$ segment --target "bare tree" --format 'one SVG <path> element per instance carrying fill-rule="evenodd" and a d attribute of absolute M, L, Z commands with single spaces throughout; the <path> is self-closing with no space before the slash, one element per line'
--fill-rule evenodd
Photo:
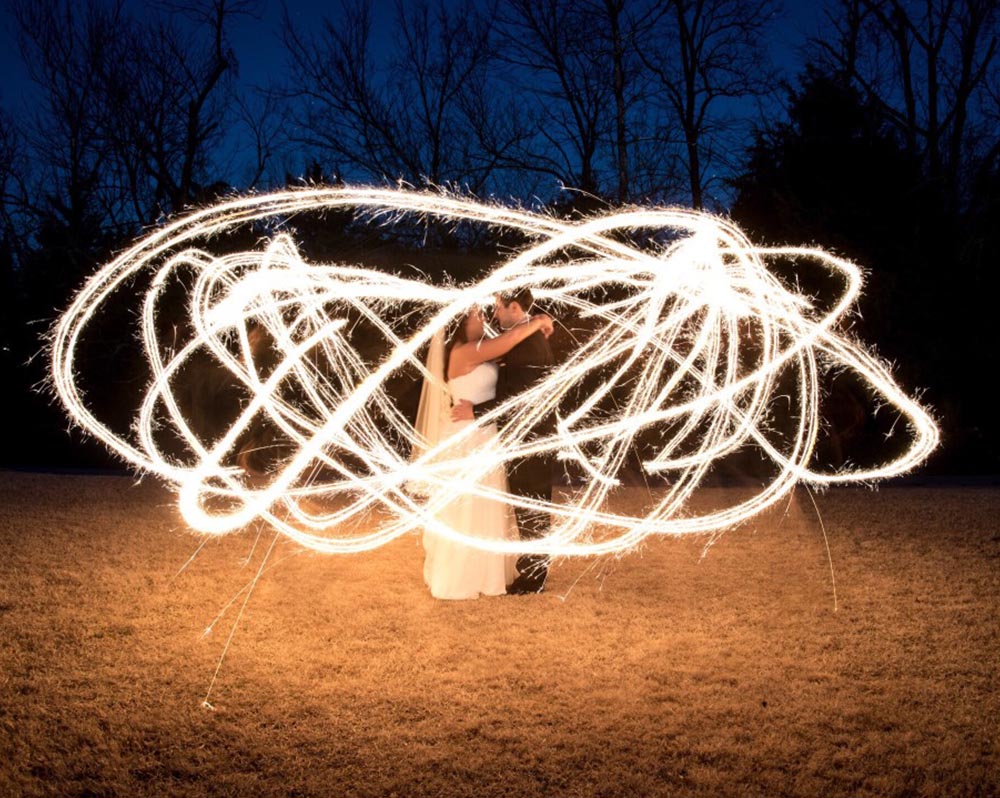
<path fill-rule="evenodd" d="M 609 174 L 614 174 L 614 180 L 608 179 L 603 191 L 620 204 L 636 199 L 663 196 L 675 181 L 675 176 L 655 146 L 657 129 L 663 129 L 666 121 L 650 101 L 651 78 L 637 52 L 638 36 L 654 9 L 648 0 L 581 0 L 570 5 L 573 14 L 579 17 L 583 51 L 587 53 L 597 83 L 605 83 L 608 97 L 606 137 L 602 144 Z"/>
<path fill-rule="evenodd" d="M 17 144 L 17 133 L 12 120 L 5 108 L 0 107 L 0 198 L 6 198 L 10 190 L 9 185 L 14 181 L 14 166 L 16 158 Z"/>
<path fill-rule="evenodd" d="M 373 42 L 371 0 L 344 1 L 339 20 L 325 19 L 321 33 L 313 36 L 296 29 L 286 13 L 284 36 L 289 53 L 293 84 L 288 94 L 296 100 L 297 141 L 339 162 L 342 170 L 380 179 L 402 179 L 414 184 L 459 184 L 477 193 L 486 190 L 501 163 L 495 152 L 483 150 L 484 142 L 502 152 L 519 133 L 509 120 L 497 120 L 495 103 L 489 98 L 486 69 L 490 58 L 491 17 L 468 1 L 454 7 L 442 0 L 395 4 L 393 57 L 380 57 Z"/>
<path fill-rule="evenodd" d="M 641 108 L 643 97 L 628 0 L 544 0 L 497 0 L 498 8 L 469 2 L 455 9 L 440 0 L 395 6 L 393 58 L 380 57 L 370 1 L 344 0 L 338 20 L 327 19 L 320 35 L 303 34 L 286 18 L 285 37 L 292 65 L 298 141 L 331 160 L 343 172 L 422 183 L 458 183 L 478 194 L 499 189 L 524 195 L 534 193 L 541 178 L 624 201 L 651 189 L 654 174 L 662 174 L 662 160 L 650 156 L 649 115 Z"/>
<path fill-rule="evenodd" d="M 13 120 L 5 108 L 0 107 L 0 240 L 5 241 L 8 248 L 18 246 L 23 240 L 22 226 L 18 223 L 26 194 L 23 179 L 23 139 Z M 8 253 L 14 261 L 20 253 Z"/>
<path fill-rule="evenodd" d="M 230 25 L 237 16 L 254 14 L 259 3 L 254 0 L 201 0 L 184 4 L 173 3 L 163 7 L 172 14 L 145 24 L 131 24 L 124 57 L 109 66 L 104 78 L 110 112 L 107 122 L 119 168 L 137 220 L 151 223 L 160 213 L 178 211 L 196 201 L 212 182 L 212 159 L 229 127 L 236 123 L 238 99 L 233 82 L 238 63 L 226 37 Z"/>
<path fill-rule="evenodd" d="M 614 121 L 613 78 L 607 62 L 592 44 L 594 35 L 593 18 L 572 0 L 504 0 L 501 13 L 501 36 L 498 42 L 498 56 L 507 65 L 509 80 L 524 99 L 524 114 L 531 114 L 537 137 L 531 146 L 512 156 L 513 166 L 548 174 L 567 186 L 596 194 L 602 192 L 601 165 L 606 153 L 602 151 Z"/>
<path fill-rule="evenodd" d="M 31 79 L 41 89 L 41 98 L 26 126 L 27 145 L 32 150 L 32 173 L 23 178 L 34 185 L 22 195 L 28 210 L 38 215 L 52 211 L 72 233 L 92 225 L 95 216 L 112 221 L 120 219 L 121 197 L 107 178 L 110 152 L 103 122 L 106 107 L 102 81 L 108 64 L 116 58 L 123 30 L 122 2 L 110 6 L 92 1 L 83 7 L 63 0 L 17 0 L 9 6 L 18 28 L 20 51 Z"/>
<path fill-rule="evenodd" d="M 472 187 L 475 194 L 482 194 L 486 188 L 511 196 L 534 196 L 538 191 L 537 175 L 525 170 L 511 167 L 519 148 L 531 138 L 533 131 L 524 114 L 524 98 L 508 93 L 496 74 L 495 61 L 490 68 L 478 72 L 469 82 L 460 100 L 466 128 L 452 132 L 468 138 L 467 149 L 470 159 L 485 179 Z"/>
<path fill-rule="evenodd" d="M 681 163 L 686 174 L 692 206 L 702 208 L 713 181 L 713 173 L 733 164 L 728 153 L 741 151 L 742 136 L 746 131 L 748 101 L 772 91 L 776 82 L 775 72 L 769 64 L 765 47 L 767 29 L 777 13 L 776 0 L 662 0 L 642 20 L 638 51 L 643 62 L 655 78 L 662 103 L 682 136 Z M 733 106 L 742 103 L 739 112 Z"/>
<path fill-rule="evenodd" d="M 630 191 L 630 181 L 628 157 L 628 113 L 626 91 L 626 74 L 627 32 L 623 30 L 625 21 L 625 0 L 604 0 L 603 9 L 607 13 L 612 73 L 612 93 L 615 105 L 615 142 L 617 173 L 617 198 L 620 203 L 628 199 Z"/>
<path fill-rule="evenodd" d="M 237 95 L 236 102 L 240 121 L 251 138 L 253 145 L 253 160 L 248 178 L 240 183 L 248 188 L 256 188 L 261 182 L 277 157 L 282 151 L 285 138 L 283 134 L 288 119 L 285 105 L 276 91 L 268 89 L 264 89 L 245 94 Z"/>
<path fill-rule="evenodd" d="M 655 79 L 643 62 L 639 48 L 642 42 L 642 33 L 656 12 L 656 6 L 648 0 L 590 0 L 596 30 L 601 32 L 598 41 L 611 67 L 615 117 L 613 148 L 616 158 L 618 186 L 616 199 L 621 203 L 641 198 L 661 200 L 673 195 L 678 181 L 677 169 L 663 154 L 660 144 L 676 126 L 673 119 L 662 113 L 655 100 Z"/>
<path fill-rule="evenodd" d="M 28 141 L 36 167 L 33 189 L 27 193 L 36 215 L 52 209 L 69 228 L 102 226 L 120 234 L 156 220 L 161 213 L 178 211 L 195 201 L 210 181 L 213 159 L 236 109 L 233 79 L 237 63 L 225 35 L 234 16 L 254 12 L 257 0 L 199 0 L 161 5 L 162 14 L 141 22 L 128 16 L 122 0 L 110 3 L 91 0 L 84 6 L 64 0 L 14 0 L 10 8 L 18 25 L 22 55 L 43 99 L 29 126 Z"/>
<path fill-rule="evenodd" d="M 897 131 L 910 151 L 921 158 L 928 178 L 941 186 L 946 203 L 957 210 L 965 185 L 980 165 L 989 166 L 1000 153 L 1000 136 L 990 114 L 997 110 L 998 3 L 994 0 L 833 0 L 827 10 L 827 19 L 837 35 L 816 39 L 811 43 L 820 61 L 851 80 Z"/>

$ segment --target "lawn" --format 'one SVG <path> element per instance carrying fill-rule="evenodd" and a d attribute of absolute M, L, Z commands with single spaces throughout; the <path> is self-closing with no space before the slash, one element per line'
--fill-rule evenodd
<path fill-rule="evenodd" d="M 815 497 L 828 538 L 836 589 L 817 513 L 804 490 L 789 505 L 727 533 L 706 550 L 706 539 L 657 539 L 621 558 L 558 562 L 543 595 L 451 603 L 432 600 L 422 585 L 420 541 L 410 536 L 369 554 L 333 557 L 301 552 L 289 542 L 250 532 L 207 543 L 182 571 L 201 541 L 182 526 L 169 492 L 149 479 L 0 472 L 0 796 L 11 796 L 759 796 L 990 796 L 998 793 L 1000 709 L 1000 488 L 937 487 L 833 490 Z M 243 601 L 239 594 L 268 554 L 267 567 L 246 606 L 213 685 L 213 675 Z M 631 488 L 614 497 L 619 509 L 638 508 L 649 498 Z M 731 500 L 735 488 L 711 488 L 697 498 L 711 505 Z M 237 599 L 207 635 L 206 630 L 236 595 Z M 211 710 L 201 705 L 211 684 Z"/>

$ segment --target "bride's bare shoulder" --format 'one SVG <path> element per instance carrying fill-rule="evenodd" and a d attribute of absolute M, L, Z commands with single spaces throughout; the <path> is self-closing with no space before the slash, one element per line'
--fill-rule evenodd
<path fill-rule="evenodd" d="M 477 365 L 470 356 L 473 345 L 470 343 L 462 343 L 453 347 L 449 357 L 447 379 L 453 379 L 466 375 L 472 371 Z"/>
<path fill-rule="evenodd" d="M 447 379 L 455 379 L 470 374 L 478 367 L 486 363 L 493 363 L 497 361 L 489 360 L 483 361 L 473 357 L 477 347 L 473 342 L 456 345 L 452 350 L 449 358 Z"/>

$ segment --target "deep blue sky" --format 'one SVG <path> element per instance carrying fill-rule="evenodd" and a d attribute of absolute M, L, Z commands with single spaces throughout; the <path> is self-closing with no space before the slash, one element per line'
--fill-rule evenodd
<path fill-rule="evenodd" d="M 280 35 L 282 0 L 263 0 L 261 18 L 240 18 L 231 29 L 231 42 L 238 58 L 240 82 L 246 86 L 264 85 L 273 79 L 281 77 L 286 57 Z M 798 50 L 809 35 L 817 32 L 821 16 L 822 0 L 786 0 L 783 13 L 775 25 L 771 43 L 772 56 L 789 78 L 802 66 Z M 19 54 L 14 23 L 4 6 L 0 36 L 0 68 L 5 78 L 0 86 L 0 104 L 16 118 L 30 108 L 35 94 Z M 334 17 L 339 13 L 340 3 L 335 0 L 287 0 L 287 6 L 295 22 L 304 30 L 316 29 L 325 15 Z M 375 36 L 386 47 L 392 46 L 389 34 L 393 15 L 393 0 L 375 0 Z M 153 12 L 154 4 L 140 0 L 126 0 L 126 8 L 137 16 Z M 237 135 L 233 143 L 234 152 L 242 145 Z"/>
<path fill-rule="evenodd" d="M 282 68 L 284 55 L 279 33 L 281 18 L 281 0 L 267 0 L 261 21 L 244 20 L 234 33 L 233 43 L 240 61 L 241 77 L 249 83 L 266 81 L 269 73 Z M 796 48 L 803 43 L 807 35 L 814 33 L 821 16 L 822 0 L 786 0 L 782 17 L 777 25 L 772 43 L 772 55 L 777 63 L 793 72 L 800 66 Z M 336 16 L 340 6 L 337 1 L 315 2 L 289 0 L 287 4 L 295 20 L 306 30 L 319 23 L 323 16 Z M 385 21 L 383 28 L 388 29 L 391 25 L 394 3 L 390 0 L 376 0 L 375 7 L 378 12 L 376 24 L 380 18 Z"/>
<path fill-rule="evenodd" d="M 242 18 L 232 32 L 232 43 L 239 59 L 241 80 L 250 85 L 266 82 L 270 75 L 281 71 L 284 61 L 283 45 L 280 40 L 281 0 L 264 0 L 262 17 L 258 20 Z M 820 15 L 821 0 L 788 0 L 772 41 L 772 52 L 776 61 L 794 71 L 800 63 L 794 48 L 803 41 L 806 34 L 815 31 Z M 0 74 L 4 75 L 0 100 L 8 109 L 13 110 L 29 88 L 25 71 L 19 55 L 14 24 L 5 8 L 2 13 L 3 25 L 0 40 Z M 317 25 L 324 15 L 336 15 L 340 4 L 331 0 L 320 2 L 313 0 L 290 0 L 287 4 L 294 19 L 306 29 Z M 375 6 L 381 18 L 391 20 L 392 0 L 376 0 Z M 152 3 L 132 0 L 126 5 L 138 15 L 152 7 Z"/>

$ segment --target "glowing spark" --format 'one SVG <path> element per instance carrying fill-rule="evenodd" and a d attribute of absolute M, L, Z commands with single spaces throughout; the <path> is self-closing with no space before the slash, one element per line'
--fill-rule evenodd
<path fill-rule="evenodd" d="M 816 249 L 754 247 L 734 225 L 716 217 L 681 209 L 634 210 L 574 223 L 503 207 L 421 192 L 347 188 L 291 191 L 230 201 L 181 219 L 139 241 L 89 280 L 55 328 L 52 355 L 53 384 L 73 419 L 127 461 L 176 485 L 182 514 L 194 529 L 221 536 L 260 519 L 305 547 L 334 554 L 375 548 L 421 528 L 490 551 L 585 555 L 623 551 L 650 536 L 701 533 L 735 526 L 783 499 L 799 482 L 817 485 L 885 478 L 914 468 L 938 445 L 938 430 L 927 413 L 899 389 L 882 363 L 834 329 L 858 296 L 862 280 L 856 266 Z M 555 317 L 575 316 L 595 328 L 545 379 L 457 434 L 502 418 L 496 445 L 466 457 L 448 456 L 455 436 L 410 463 L 416 433 L 385 388 L 386 380 L 405 371 L 423 372 L 422 351 L 436 330 L 464 314 L 472 303 L 527 285 Z M 304 263 L 290 237 L 278 234 L 263 251 L 212 257 L 195 243 L 255 221 L 342 207 L 378 214 L 416 214 L 449 223 L 472 222 L 515 230 L 534 242 L 476 285 L 461 288 L 430 285 L 355 266 Z M 99 308 L 143 273 L 154 277 L 143 301 L 142 336 L 152 375 L 132 435 L 116 434 L 90 411 L 75 380 L 76 350 Z M 909 447 L 889 462 L 863 470 L 825 474 L 810 466 L 819 433 L 820 367 L 852 370 L 908 424 Z M 210 354 L 249 397 L 234 424 L 218 440 L 201 440 L 184 416 L 172 390 L 194 355 Z M 531 542 L 480 539 L 439 523 L 436 516 L 457 491 L 469 491 L 552 514 L 551 534 Z M 478 483 L 486 473 L 518 456 L 551 452 L 589 477 L 585 487 L 558 504 L 490 493 Z M 775 474 L 756 494 L 725 508 L 695 514 L 688 500 L 716 461 L 750 447 L 774 463 Z M 669 479 L 663 498 L 643 518 L 617 514 L 605 507 L 627 454 L 642 449 L 644 470 Z M 774 257 L 813 261 L 844 285 L 839 300 L 826 311 L 784 286 L 765 266 Z M 251 425 L 264 418 L 290 443 L 291 453 L 264 482 L 230 465 Z M 176 351 L 161 339 L 156 319 L 168 285 L 183 274 L 194 275 L 188 310 L 194 337 Z M 351 343 L 351 327 L 360 321 L 384 339 L 387 356 L 371 367 Z M 266 329 L 279 357 L 272 370 L 260 374 L 248 332 L 250 322 Z M 621 231 L 645 231 L 667 243 L 644 250 L 622 243 Z M 778 435 L 772 415 L 779 393 L 791 408 L 792 428 Z M 183 458 L 164 452 L 163 430 L 172 432 L 186 450 Z M 531 429 L 550 413 L 557 421 L 551 434 L 532 438 Z M 351 535 L 353 524 L 377 510 L 384 522 Z M 416 481 L 437 488 L 418 500 L 405 489 Z"/>

